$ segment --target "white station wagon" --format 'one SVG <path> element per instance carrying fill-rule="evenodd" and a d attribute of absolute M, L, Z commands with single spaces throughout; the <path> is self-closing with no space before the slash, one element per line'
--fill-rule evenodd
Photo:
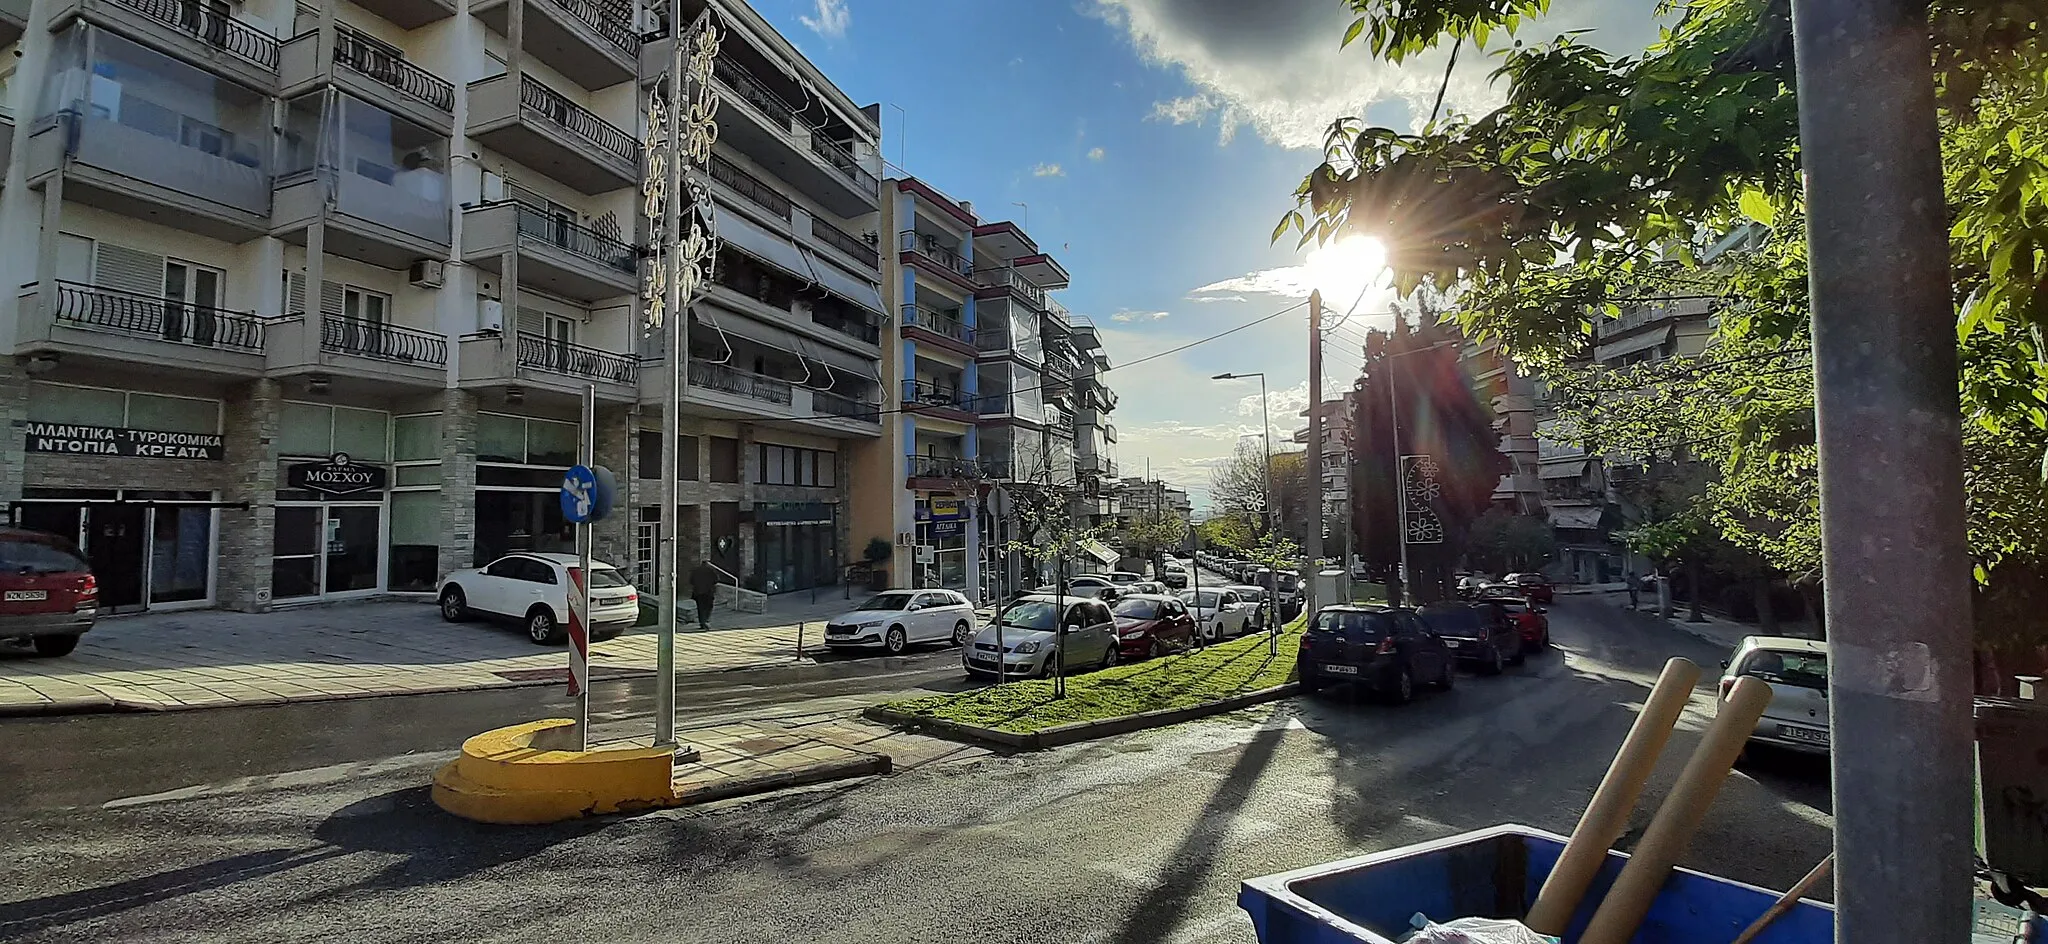
<path fill-rule="evenodd" d="M 455 571 L 445 580 L 438 602 L 443 619 L 456 623 L 474 616 L 519 621 L 535 644 L 550 645 L 564 643 L 570 612 L 569 595 L 574 585 L 570 574 L 580 565 L 577 555 L 558 553 L 522 553 L 505 556 L 484 567 Z M 590 638 L 595 641 L 611 638 L 633 626 L 640 616 L 637 590 L 610 564 L 593 560 L 590 575 Z"/>

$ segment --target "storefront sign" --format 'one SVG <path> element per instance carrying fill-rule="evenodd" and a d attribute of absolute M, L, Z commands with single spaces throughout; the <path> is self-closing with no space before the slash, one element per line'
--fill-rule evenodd
<path fill-rule="evenodd" d="M 964 535 L 965 522 L 960 520 L 936 521 L 930 525 L 930 533 L 933 538 L 941 538 L 960 537 Z"/>
<path fill-rule="evenodd" d="M 940 497 L 934 496 L 930 500 L 931 519 L 940 521 L 962 519 L 966 517 L 964 509 L 959 498 L 955 497 Z"/>
<path fill-rule="evenodd" d="M 756 504 L 755 509 L 760 523 L 771 526 L 802 526 L 830 525 L 834 523 L 835 506 L 827 503 L 791 502 L 765 502 Z"/>
<path fill-rule="evenodd" d="M 30 452 L 83 455 L 219 461 L 223 458 L 223 438 L 218 434 L 203 434 L 37 422 L 28 422 L 26 426 L 26 450 Z"/>
<path fill-rule="evenodd" d="M 325 462 L 293 464 L 287 467 L 287 485 L 291 488 L 317 492 L 329 495 L 344 495 L 367 491 L 385 489 L 387 482 L 387 470 L 381 466 L 355 464 L 346 453 L 336 453 Z"/>

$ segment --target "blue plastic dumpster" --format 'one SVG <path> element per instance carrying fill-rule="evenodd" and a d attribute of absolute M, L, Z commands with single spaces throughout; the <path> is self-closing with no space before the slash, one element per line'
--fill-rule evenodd
<path fill-rule="evenodd" d="M 1564 847 L 1564 837 L 1518 825 L 1503 825 L 1426 843 L 1244 881 L 1238 902 L 1249 914 L 1262 944 L 1338 944 L 1343 941 L 1388 944 L 1408 929 L 1411 916 L 1419 912 L 1438 922 L 1469 916 L 1518 919 L 1525 914 Z M 1633 944 L 1727 944 L 1777 900 L 1777 893 L 1679 868 L 1654 902 Z M 1756 944 L 1831 944 L 1833 907 L 1802 901 L 1757 937 Z M 1626 860 L 1626 855 L 1610 852 L 1566 935 L 1567 941 L 1577 938 Z"/>

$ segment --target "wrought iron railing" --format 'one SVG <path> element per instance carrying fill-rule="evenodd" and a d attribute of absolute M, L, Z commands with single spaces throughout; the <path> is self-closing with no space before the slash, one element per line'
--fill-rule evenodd
<path fill-rule="evenodd" d="M 944 268 L 964 276 L 972 275 L 972 265 L 954 249 L 941 244 L 934 238 L 923 236 L 911 230 L 899 232 L 899 250 L 903 252 L 916 252 L 934 261 Z"/>
<path fill-rule="evenodd" d="M 1002 266 L 975 270 L 972 275 L 977 283 L 986 287 L 1006 287 L 1020 296 L 1036 308 L 1042 310 L 1046 308 L 1047 297 L 1043 289 L 1032 283 L 1013 268 Z"/>
<path fill-rule="evenodd" d="M 821 326 L 868 343 L 878 343 L 880 339 L 880 327 L 876 320 L 864 311 L 848 307 L 843 309 L 822 306 L 813 308 L 812 320 Z"/>
<path fill-rule="evenodd" d="M 624 52 L 637 57 L 642 46 L 639 37 L 632 27 L 632 8 L 630 4 L 617 2 L 603 3 L 586 0 L 545 0 L 550 4 L 565 11 L 588 26 Z"/>
<path fill-rule="evenodd" d="M 364 319 L 328 314 L 321 319 L 321 347 L 324 351 L 400 362 L 445 366 L 447 362 L 447 341 L 444 335 Z"/>
<path fill-rule="evenodd" d="M 959 342 L 972 345 L 975 340 L 975 333 L 972 327 L 964 324 L 956 317 L 912 304 L 906 304 L 901 307 L 902 325 L 920 327 Z"/>
<path fill-rule="evenodd" d="M 367 41 L 364 35 L 342 26 L 338 31 L 334 61 L 443 112 L 453 111 L 454 91 L 452 85 L 404 58 L 391 55 L 383 44 Z"/>
<path fill-rule="evenodd" d="M 791 403 L 793 385 L 786 381 L 738 369 L 727 364 L 692 358 L 688 364 L 689 384 L 762 401 L 786 405 Z"/>
<path fill-rule="evenodd" d="M 868 241 L 853 236 L 820 218 L 812 217 L 812 230 L 814 237 L 855 259 L 871 267 L 877 267 L 879 260 L 876 247 Z"/>
<path fill-rule="evenodd" d="M 906 460 L 907 477 L 971 480 L 984 478 L 985 470 L 980 462 L 971 458 L 923 455 L 907 455 Z"/>
<path fill-rule="evenodd" d="M 714 78 L 728 87 L 742 99 L 763 112 L 771 120 L 786 128 L 794 122 L 795 109 L 738 63 L 725 56 L 720 56 L 714 62 L 713 70 Z"/>
<path fill-rule="evenodd" d="M 813 128 L 810 137 L 811 150 L 844 176 L 857 187 L 868 193 L 878 193 L 879 181 L 874 175 L 861 166 L 847 147 L 834 140 L 822 130 Z"/>
<path fill-rule="evenodd" d="M 114 0 L 118 4 L 271 71 L 276 71 L 279 61 L 279 44 L 276 38 L 193 0 Z"/>
<path fill-rule="evenodd" d="M 540 335 L 521 333 L 517 339 L 516 355 L 518 367 L 537 369 L 553 373 L 623 384 L 637 384 L 637 361 L 632 355 L 620 354 L 581 346 Z"/>
<path fill-rule="evenodd" d="M 630 135 L 537 80 L 527 73 L 520 73 L 520 93 L 522 105 L 540 112 L 550 120 L 612 157 L 631 163 L 636 161 L 635 144 Z"/>
<path fill-rule="evenodd" d="M 55 321 L 176 343 L 260 353 L 264 351 L 266 319 L 247 313 L 78 283 L 59 282 L 53 313 Z"/>
<path fill-rule="evenodd" d="M 518 233 L 522 239 L 545 243 L 590 260 L 602 266 L 627 274 L 635 273 L 637 264 L 637 252 L 632 246 L 561 217 L 556 217 L 522 203 L 516 204 Z"/>
<path fill-rule="evenodd" d="M 710 161 L 710 176 L 755 204 L 786 220 L 791 219 L 791 202 L 783 195 L 765 183 L 714 152 Z"/>
<path fill-rule="evenodd" d="M 973 412 L 975 398 L 970 394 L 956 388 L 942 386 L 929 381 L 908 378 L 903 381 L 903 401 L 906 406 L 919 405 Z"/>
<path fill-rule="evenodd" d="M 827 415 L 879 422 L 880 404 L 824 390 L 813 390 L 813 404 L 816 412 Z"/>

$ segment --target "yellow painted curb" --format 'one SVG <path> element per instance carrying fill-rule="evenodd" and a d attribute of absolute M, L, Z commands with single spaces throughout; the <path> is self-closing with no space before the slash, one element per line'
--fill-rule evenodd
<path fill-rule="evenodd" d="M 508 824 L 548 823 L 582 816 L 675 805 L 680 801 L 673 787 L 673 749 L 646 747 L 628 747 L 583 751 L 552 749 L 547 742 L 574 725 L 570 719 L 549 719 L 487 731 L 464 741 L 461 756 L 435 773 L 431 795 L 438 806 L 455 815 L 481 822 Z"/>

